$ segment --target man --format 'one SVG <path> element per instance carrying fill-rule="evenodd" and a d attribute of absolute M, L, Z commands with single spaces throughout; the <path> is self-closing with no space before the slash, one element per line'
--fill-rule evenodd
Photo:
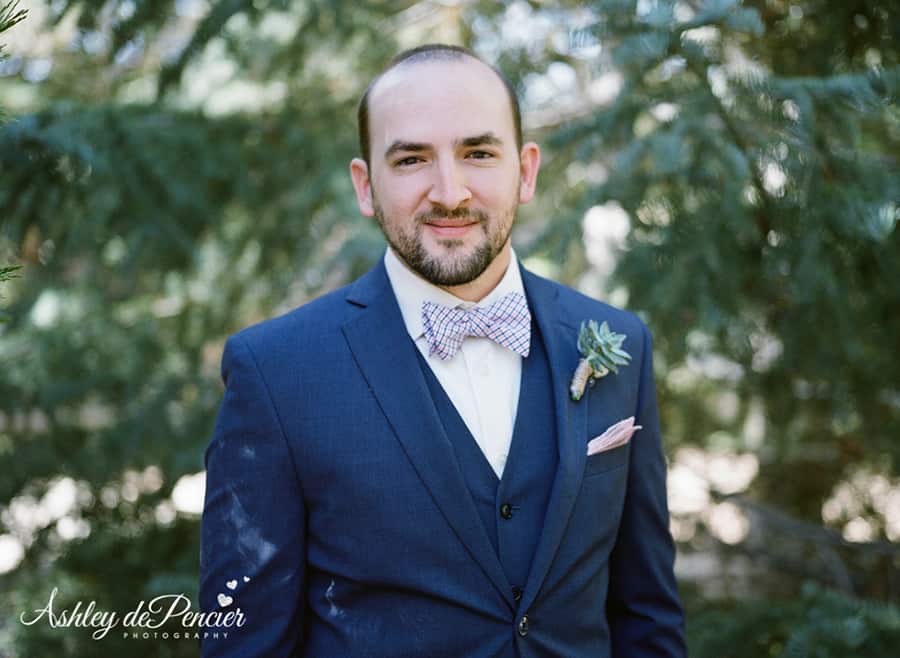
<path fill-rule="evenodd" d="M 245 624 L 203 642 L 204 656 L 412 657 L 439 658 L 537 656 L 638 658 L 684 656 L 683 619 L 675 583 L 649 333 L 639 318 L 534 275 L 519 265 L 509 240 L 517 205 L 533 198 L 540 157 L 538 145 L 522 142 L 516 96 L 495 70 L 462 49 L 437 44 L 402 53 L 370 86 L 360 105 L 361 157 L 350 166 L 360 211 L 378 221 L 390 246 L 383 260 L 357 281 L 289 313 L 240 332 L 226 343 L 222 367 L 227 390 L 207 455 L 207 489 L 202 531 L 201 608 L 209 612 L 241 609 Z M 623 335 L 632 362 L 597 381 L 575 402 L 568 392 L 580 355 L 576 346 L 581 323 L 592 319 Z M 624 440 L 595 452 L 592 438 L 626 424 Z"/>

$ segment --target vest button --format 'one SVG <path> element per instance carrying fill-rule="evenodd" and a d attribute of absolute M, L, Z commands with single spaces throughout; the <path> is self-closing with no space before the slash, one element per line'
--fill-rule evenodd
<path fill-rule="evenodd" d="M 515 601 L 519 601 L 521 598 L 523 593 L 521 588 L 517 586 L 513 585 L 512 587 L 512 591 L 513 597 Z"/>
<path fill-rule="evenodd" d="M 500 514 L 502 518 L 507 520 L 511 519 L 513 515 L 512 506 L 510 503 L 503 503 L 500 508 Z"/>
<path fill-rule="evenodd" d="M 524 638 L 528 633 L 529 626 L 528 625 L 528 615 L 523 615 L 519 621 L 517 630 L 519 635 Z"/>

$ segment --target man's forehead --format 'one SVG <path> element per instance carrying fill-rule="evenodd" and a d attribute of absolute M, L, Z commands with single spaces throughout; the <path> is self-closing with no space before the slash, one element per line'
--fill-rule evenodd
<path fill-rule="evenodd" d="M 503 82 L 492 68 L 480 60 L 465 54 L 455 54 L 451 56 L 437 56 L 430 58 L 420 58 L 406 60 L 401 62 L 382 74 L 376 82 L 371 93 L 373 96 L 380 87 L 400 84 L 412 78 L 436 78 L 440 79 L 455 78 L 462 73 L 467 77 L 476 77 L 481 80 L 491 78 L 502 90 Z"/>
<path fill-rule="evenodd" d="M 428 127 L 437 128 L 432 116 L 436 109 L 454 108 L 451 119 L 460 124 L 474 124 L 465 127 L 465 131 L 505 133 L 512 128 L 511 106 L 504 83 L 490 67 L 476 59 L 465 56 L 458 59 L 404 62 L 384 74 L 376 83 L 370 93 L 369 106 L 370 125 L 374 136 L 379 133 L 382 140 L 392 140 L 401 136 L 397 132 L 410 132 Z"/>

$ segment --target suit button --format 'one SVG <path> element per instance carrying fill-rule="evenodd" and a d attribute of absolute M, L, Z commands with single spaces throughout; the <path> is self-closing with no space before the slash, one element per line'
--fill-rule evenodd
<path fill-rule="evenodd" d="M 523 638 L 527 635 L 529 626 L 528 625 L 528 619 L 527 615 L 523 615 L 519 621 L 518 628 L 518 634 Z"/>
<path fill-rule="evenodd" d="M 521 599 L 522 595 L 522 591 L 520 587 L 513 585 L 512 587 L 512 591 L 513 597 L 515 601 L 519 601 Z"/>
<path fill-rule="evenodd" d="M 512 506 L 510 503 L 503 503 L 500 508 L 500 514 L 502 518 L 507 520 L 511 519 L 513 515 Z"/>

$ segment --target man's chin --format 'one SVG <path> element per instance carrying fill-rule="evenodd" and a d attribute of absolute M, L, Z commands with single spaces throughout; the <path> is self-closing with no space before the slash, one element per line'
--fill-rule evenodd
<path fill-rule="evenodd" d="M 456 286 L 468 284 L 478 278 L 487 268 L 488 264 L 472 262 L 473 254 L 467 254 L 467 258 L 455 259 L 452 263 L 448 263 L 446 258 L 436 258 L 432 256 L 423 265 L 419 272 L 424 278 L 435 285 L 444 286 Z"/>
<path fill-rule="evenodd" d="M 444 238 L 433 237 L 420 241 L 420 250 L 430 262 L 446 262 L 455 264 L 462 263 L 472 258 L 481 247 L 479 243 L 474 242 L 470 239 L 462 238 Z"/>

